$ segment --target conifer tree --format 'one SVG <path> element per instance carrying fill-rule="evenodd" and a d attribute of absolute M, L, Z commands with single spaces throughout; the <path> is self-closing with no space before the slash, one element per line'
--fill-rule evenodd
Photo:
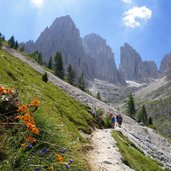
<path fill-rule="evenodd" d="M 38 56 L 37 59 L 38 57 L 37 62 L 41 65 L 43 65 L 42 55 L 39 51 L 37 55 Z"/>
<path fill-rule="evenodd" d="M 134 99 L 131 93 L 128 97 L 127 111 L 127 113 L 130 117 L 134 118 L 135 117 L 136 109 L 135 111 Z"/>
<path fill-rule="evenodd" d="M 61 52 L 57 52 L 55 55 L 54 59 L 55 65 L 55 75 L 62 79 L 64 79 L 64 72 L 63 61 Z"/>
<path fill-rule="evenodd" d="M 1 38 L 4 42 L 5 39 L 5 36 L 3 34 Z"/>
<path fill-rule="evenodd" d="M 52 55 L 49 59 L 48 66 L 49 69 L 52 69 Z"/>
<path fill-rule="evenodd" d="M 83 71 L 81 75 L 78 79 L 78 86 L 81 90 L 85 91 L 85 87 L 86 89 L 85 84 L 84 75 Z"/>
<path fill-rule="evenodd" d="M 143 122 L 145 125 L 149 123 L 146 122 L 148 121 L 147 116 L 146 110 L 144 104 L 140 109 L 138 113 L 138 122 Z"/>
<path fill-rule="evenodd" d="M 73 85 L 75 78 L 75 72 L 70 63 L 67 70 L 67 75 L 68 83 L 72 84 Z"/>
<path fill-rule="evenodd" d="M 18 49 L 18 41 L 15 41 L 14 48 L 17 49 Z"/>
<path fill-rule="evenodd" d="M 2 42 L 0 38 L 0 50 L 2 47 Z"/>
<path fill-rule="evenodd" d="M 152 117 L 149 117 L 148 120 L 148 125 L 153 125 L 153 122 Z"/>
<path fill-rule="evenodd" d="M 143 105 L 141 110 L 142 116 L 142 122 L 145 124 L 147 124 L 147 113 L 146 112 L 145 105 Z"/>
<path fill-rule="evenodd" d="M 97 99 L 101 101 L 101 96 L 99 90 L 97 94 Z"/>
<path fill-rule="evenodd" d="M 46 72 L 45 72 L 42 77 L 42 79 L 44 82 L 48 82 L 48 76 Z"/>
<path fill-rule="evenodd" d="M 14 48 L 15 46 L 15 41 L 14 36 L 11 36 L 9 40 L 8 41 L 8 45 L 11 47 L 9 48 Z"/>

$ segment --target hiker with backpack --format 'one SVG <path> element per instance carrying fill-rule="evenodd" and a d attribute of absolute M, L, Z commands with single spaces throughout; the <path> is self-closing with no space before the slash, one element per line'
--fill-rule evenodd
<path fill-rule="evenodd" d="M 117 120 L 116 119 L 115 115 L 113 113 L 111 120 L 112 118 L 112 127 L 115 128 Z"/>
<path fill-rule="evenodd" d="M 121 115 L 122 114 L 118 114 L 116 117 L 118 125 L 118 127 L 121 127 L 123 119 Z"/>

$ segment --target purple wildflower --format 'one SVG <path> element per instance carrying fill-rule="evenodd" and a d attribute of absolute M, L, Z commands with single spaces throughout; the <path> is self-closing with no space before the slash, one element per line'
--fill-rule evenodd
<path fill-rule="evenodd" d="M 47 154 L 49 150 L 48 148 L 45 148 L 43 151 L 44 154 Z"/>
<path fill-rule="evenodd" d="M 68 170 L 70 166 L 67 164 L 65 166 L 67 170 Z"/>
<path fill-rule="evenodd" d="M 73 160 L 71 158 L 69 162 L 72 163 L 73 163 Z"/>
<path fill-rule="evenodd" d="M 38 150 L 38 153 L 40 156 L 44 154 L 43 153 L 42 150 Z"/>
<path fill-rule="evenodd" d="M 62 147 L 61 152 L 62 153 L 64 154 L 66 150 L 64 147 Z"/>
<path fill-rule="evenodd" d="M 29 144 L 25 147 L 28 149 L 32 148 L 33 147 L 32 144 Z"/>
<path fill-rule="evenodd" d="M 39 171 L 38 167 L 37 169 L 36 167 L 35 171 Z"/>

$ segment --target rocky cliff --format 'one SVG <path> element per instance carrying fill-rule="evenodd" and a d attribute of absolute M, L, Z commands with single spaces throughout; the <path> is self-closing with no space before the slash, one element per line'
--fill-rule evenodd
<path fill-rule="evenodd" d="M 166 55 L 165 55 L 160 64 L 160 68 L 159 71 L 161 76 L 162 76 L 166 75 L 168 80 L 171 80 L 171 53 L 170 53 Z"/>
<path fill-rule="evenodd" d="M 158 69 L 156 63 L 153 61 L 144 61 L 143 64 L 144 67 L 146 72 L 147 72 L 148 76 L 148 78 L 157 79 L 159 75 L 158 73 Z"/>
<path fill-rule="evenodd" d="M 94 66 L 96 78 L 107 81 L 113 83 L 122 83 L 122 84 L 126 83 L 123 78 L 119 75 L 117 70 L 114 58 L 114 55 L 111 48 L 107 45 L 106 40 L 99 36 L 99 35 L 92 33 L 93 34 L 86 35 L 83 40 L 83 45 L 85 50 L 88 54 L 90 56 L 95 60 Z"/>
<path fill-rule="evenodd" d="M 34 43 L 30 41 L 25 44 L 24 48 L 26 52 L 30 53 L 37 50 L 37 51 L 41 52 L 43 56 L 43 59 L 47 64 L 50 57 L 50 56 L 54 56 L 57 51 L 60 51 L 62 54 L 65 67 L 67 67 L 70 63 L 75 69 L 78 77 L 80 75 L 83 70 L 84 74 L 87 79 L 92 79 L 95 77 L 94 72 L 93 63 L 94 63 L 92 58 L 87 55 L 84 50 L 82 44 L 82 42 L 79 31 L 76 27 L 70 16 L 66 16 L 60 17 L 55 20 L 49 28 L 48 27 L 42 32 L 38 38 L 35 43 Z"/>
<path fill-rule="evenodd" d="M 64 16 L 58 18 L 53 22 L 51 26 L 46 28 L 39 36 L 35 43 L 33 41 L 29 41 L 24 44 L 24 48 L 27 53 L 31 53 L 34 51 L 38 51 L 42 53 L 44 62 L 48 63 L 49 57 L 54 55 L 59 50 L 62 54 L 65 67 L 67 67 L 70 63 L 76 70 L 77 76 L 79 76 L 83 70 L 85 76 L 88 80 L 92 80 L 96 78 L 100 79 L 117 84 L 125 84 L 124 80 L 117 70 L 114 58 L 114 54 L 112 52 L 111 48 L 107 45 L 105 40 L 99 36 L 95 34 L 91 34 L 85 37 L 82 42 L 79 31 L 76 27 L 70 16 Z"/>
<path fill-rule="evenodd" d="M 124 76 L 126 80 L 133 80 L 141 83 L 144 82 L 148 82 L 150 77 L 155 78 L 157 78 L 157 73 L 158 73 L 156 64 L 152 61 L 147 61 L 143 62 L 140 56 L 136 51 L 136 50 L 131 47 L 128 43 L 125 43 L 124 46 L 121 47 L 120 52 L 121 50 L 120 56 L 121 54 L 121 62 L 119 66 L 119 72 Z"/>

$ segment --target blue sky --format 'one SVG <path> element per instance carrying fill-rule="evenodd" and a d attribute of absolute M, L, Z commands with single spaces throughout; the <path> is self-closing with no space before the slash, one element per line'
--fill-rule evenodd
<path fill-rule="evenodd" d="M 0 32 L 5 35 L 7 40 L 12 34 L 19 42 L 26 41 L 31 39 L 35 41 L 46 26 L 50 26 L 56 17 L 59 17 L 65 15 L 70 15 L 78 28 L 82 37 L 87 34 L 94 32 L 102 36 L 107 42 L 107 43 L 112 49 L 115 55 L 115 61 L 118 66 L 120 58 L 120 47 L 126 42 L 133 46 L 141 56 L 143 60 L 154 60 L 157 64 L 159 66 L 161 60 L 165 54 L 171 52 L 171 1 L 169 0 L 0 0 Z"/>

